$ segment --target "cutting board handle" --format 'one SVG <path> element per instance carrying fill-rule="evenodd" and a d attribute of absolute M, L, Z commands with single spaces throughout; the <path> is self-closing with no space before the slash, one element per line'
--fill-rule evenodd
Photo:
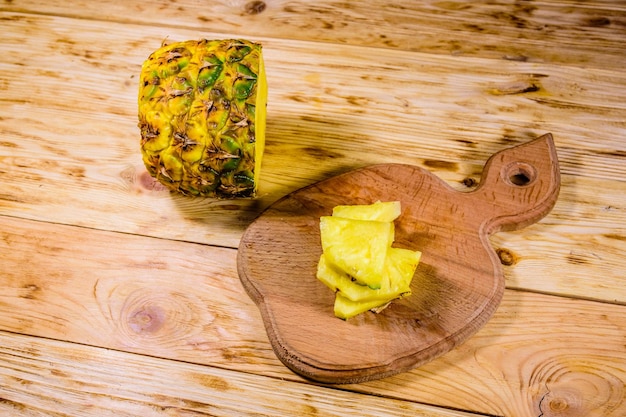
<path fill-rule="evenodd" d="M 557 200 L 560 188 L 560 175 L 557 155 L 552 135 L 548 133 L 528 143 L 500 151 L 492 156 L 485 165 L 480 185 L 471 193 L 473 208 L 478 218 L 483 217 L 482 228 L 484 233 L 490 234 L 503 230 L 516 230 L 537 222 L 552 209 Z"/>

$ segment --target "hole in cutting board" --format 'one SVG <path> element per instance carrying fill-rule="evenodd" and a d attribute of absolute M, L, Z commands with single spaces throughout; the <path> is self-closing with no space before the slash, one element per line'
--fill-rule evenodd
<path fill-rule="evenodd" d="M 527 186 L 533 183 L 537 176 L 536 169 L 532 165 L 522 162 L 513 162 L 503 168 L 501 175 L 504 180 L 510 185 L 515 186 Z"/>

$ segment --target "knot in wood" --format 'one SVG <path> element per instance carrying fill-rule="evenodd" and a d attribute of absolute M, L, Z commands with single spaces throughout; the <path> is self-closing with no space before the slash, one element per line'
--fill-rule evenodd
<path fill-rule="evenodd" d="M 590 410 L 585 406 L 585 402 L 582 393 L 575 389 L 571 388 L 563 388 L 561 389 L 557 389 L 546 394 L 541 402 L 540 409 L 544 417 L 552 416 L 573 417 L 586 416 Z"/>
<path fill-rule="evenodd" d="M 517 263 L 517 258 L 515 254 L 509 250 L 504 248 L 499 248 L 495 250 L 498 256 L 502 265 L 509 266 L 511 266 Z"/>
<path fill-rule="evenodd" d="M 266 7 L 266 3 L 262 1 L 249 1 L 245 6 L 245 10 L 246 14 L 253 15 L 259 14 L 263 12 L 264 11 Z"/>
<path fill-rule="evenodd" d="M 163 327 L 163 325 L 166 319 L 166 314 L 162 307 L 151 305 L 142 306 L 130 314 L 128 321 L 129 328 L 136 333 L 151 333 L 156 332 Z"/>
<path fill-rule="evenodd" d="M 124 302 L 119 313 L 121 329 L 126 337 L 137 342 L 148 339 L 153 343 L 169 344 L 176 340 L 181 340 L 187 338 L 193 333 L 194 325 L 199 319 L 197 311 L 197 303 L 194 298 L 178 292 L 161 289 L 157 290 L 143 287 L 136 289 L 125 296 Z"/>

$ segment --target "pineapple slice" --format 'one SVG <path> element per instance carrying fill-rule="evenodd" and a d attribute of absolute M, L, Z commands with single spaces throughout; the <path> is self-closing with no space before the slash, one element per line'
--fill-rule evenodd
<path fill-rule="evenodd" d="M 397 219 L 401 213 L 401 205 L 399 201 L 385 202 L 378 201 L 369 205 L 342 205 L 334 207 L 332 215 L 335 217 L 340 217 L 352 219 L 391 222 Z"/>
<path fill-rule="evenodd" d="M 356 302 L 352 301 L 338 293 L 337 293 L 335 298 L 334 309 L 335 316 L 341 319 L 346 320 L 364 312 L 378 308 L 388 303 L 388 301 L 381 304 L 380 300 L 372 300 Z"/>
<path fill-rule="evenodd" d="M 320 218 L 320 227 L 323 252 L 319 259 L 316 277 L 336 294 L 334 309 L 335 316 L 346 320 L 368 310 L 380 312 L 393 300 L 411 294 L 410 284 L 421 256 L 421 252 L 392 247 L 394 236 L 393 222 L 400 214 L 400 202 L 382 203 L 378 202 L 370 205 L 348 206 L 337 206 L 333 211 L 333 216 L 324 216 Z"/>
<path fill-rule="evenodd" d="M 352 277 L 359 283 L 374 289 L 380 288 L 387 249 L 393 241 L 394 233 L 393 223 L 386 222 L 346 219 L 332 216 L 323 216 L 320 220 L 320 227 L 322 248 L 329 263 L 339 269 L 344 271 Z"/>
<path fill-rule="evenodd" d="M 421 256 L 420 252 L 399 248 L 389 248 L 388 250 L 381 282 L 381 287 L 377 289 L 371 289 L 370 287 L 358 284 L 351 276 L 341 270 L 334 267 L 326 261 L 326 255 L 321 254 L 317 271 L 317 278 L 332 290 L 339 293 L 346 298 L 354 302 L 377 300 L 382 304 L 398 297 L 411 294 L 410 285 L 412 277 Z"/>
<path fill-rule="evenodd" d="M 152 53 L 142 65 L 138 98 L 138 112 L 143 161 L 149 173 L 168 188 L 189 195 L 225 198 L 252 197 L 256 195 L 265 143 L 267 88 L 261 45 L 245 40 L 227 39 L 177 42 L 163 46 Z"/>
<path fill-rule="evenodd" d="M 390 278 L 390 286 L 392 290 L 396 288 L 402 289 L 409 288 L 415 271 L 421 258 L 421 252 L 402 248 L 396 248 L 392 247 L 388 249 L 387 260 L 385 264 L 386 272 Z"/>

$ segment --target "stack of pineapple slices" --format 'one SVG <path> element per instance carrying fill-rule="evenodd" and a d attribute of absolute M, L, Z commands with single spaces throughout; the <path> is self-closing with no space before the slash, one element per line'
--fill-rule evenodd
<path fill-rule="evenodd" d="M 321 240 L 323 252 L 318 263 L 317 278 L 336 293 L 334 308 L 334 315 L 345 320 L 369 310 L 378 312 L 384 308 L 393 300 L 411 294 L 410 284 L 421 255 L 419 251 L 391 247 L 394 240 L 394 220 L 399 217 L 401 210 L 400 202 L 379 202 L 369 205 L 338 206 L 333 209 L 332 216 L 321 216 L 320 221 Z"/>

